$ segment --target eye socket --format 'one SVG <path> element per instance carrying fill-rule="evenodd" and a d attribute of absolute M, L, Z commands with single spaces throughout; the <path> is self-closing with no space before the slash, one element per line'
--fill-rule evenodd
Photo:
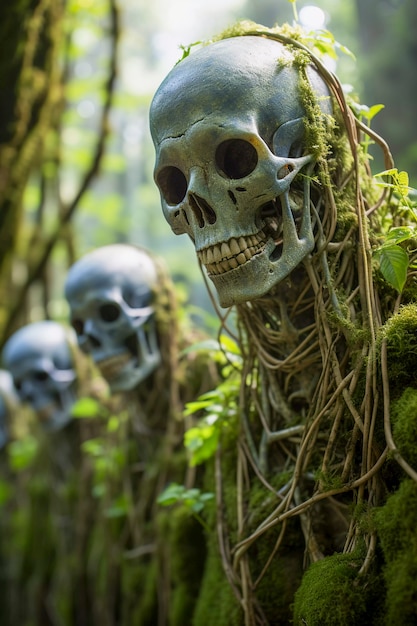
<path fill-rule="evenodd" d="M 78 336 L 83 335 L 84 325 L 82 321 L 82 320 L 77 319 L 73 319 L 72 321 L 71 319 L 71 324 L 77 335 Z"/>
<path fill-rule="evenodd" d="M 113 322 L 117 320 L 120 315 L 120 308 L 116 304 L 112 303 L 105 303 L 100 306 L 98 311 L 100 316 L 103 321 L 108 322 Z"/>
<path fill-rule="evenodd" d="M 176 205 L 180 203 L 185 197 L 187 190 L 187 181 L 185 176 L 180 169 L 173 166 L 167 166 L 160 171 L 157 176 L 156 179 L 158 186 L 167 204 Z"/>
<path fill-rule="evenodd" d="M 48 379 L 48 375 L 47 372 L 40 370 L 38 370 L 33 372 L 33 377 L 36 381 L 43 382 L 47 380 Z"/>
<path fill-rule="evenodd" d="M 241 179 L 253 172 L 257 165 L 258 161 L 258 156 L 256 150 L 252 144 L 247 141 L 240 139 L 231 139 L 223 142 L 217 147 L 215 158 L 218 168 L 230 179 Z"/>

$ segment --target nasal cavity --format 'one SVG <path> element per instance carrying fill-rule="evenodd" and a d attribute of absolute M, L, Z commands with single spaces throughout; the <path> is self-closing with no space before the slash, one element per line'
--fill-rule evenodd
<path fill-rule="evenodd" d="M 189 193 L 189 203 L 192 210 L 197 220 L 199 227 L 202 228 L 207 224 L 205 223 L 214 224 L 216 221 L 216 216 L 215 212 L 209 204 L 202 198 L 196 194 Z"/>

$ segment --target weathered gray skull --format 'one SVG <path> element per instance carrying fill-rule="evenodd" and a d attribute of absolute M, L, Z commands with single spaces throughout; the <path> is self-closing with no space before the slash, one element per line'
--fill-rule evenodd
<path fill-rule="evenodd" d="M 9 439 L 11 415 L 12 410 L 16 408 L 17 404 L 17 396 L 12 377 L 8 371 L 4 370 L 0 370 L 0 449 L 4 448 Z"/>
<path fill-rule="evenodd" d="M 71 409 L 76 399 L 76 375 L 71 348 L 71 342 L 75 348 L 76 343 L 71 330 L 54 321 L 41 321 L 29 324 L 21 328 L 9 338 L 4 348 L 3 356 L 4 364 L 13 377 L 14 385 L 20 400 L 31 405 L 47 430 L 58 430 L 67 424 L 71 418 Z"/>
<path fill-rule="evenodd" d="M 310 208 L 308 175 L 300 193 L 291 195 L 291 183 L 302 169 L 307 175 L 314 164 L 311 155 L 305 153 L 304 107 L 300 94 L 300 70 L 294 65 L 292 53 L 277 41 L 257 36 L 240 36 L 215 42 L 191 54 L 174 67 L 159 87 L 151 104 L 150 125 L 156 151 L 155 180 L 160 192 L 164 215 L 175 234 L 188 233 L 194 242 L 198 256 L 216 287 L 221 305 L 225 306 L 259 297 L 288 275 L 315 248 Z M 305 70 L 323 112 L 331 112 L 329 93 L 324 82 L 311 65 Z"/>
<path fill-rule="evenodd" d="M 77 334 L 79 346 L 85 353 L 90 354 L 113 391 L 127 390 L 132 389 L 145 379 L 159 366 L 161 359 L 158 343 L 153 303 L 158 280 L 157 270 L 154 262 L 148 253 L 131 245 L 115 244 L 99 248 L 87 254 L 72 266 L 66 280 L 65 292 L 70 308 L 71 322 Z"/>

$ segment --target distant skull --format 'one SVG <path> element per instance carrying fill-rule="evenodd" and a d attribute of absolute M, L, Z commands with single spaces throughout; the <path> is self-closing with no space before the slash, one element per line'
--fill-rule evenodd
<path fill-rule="evenodd" d="M 13 377 L 14 385 L 20 401 L 30 404 L 47 430 L 58 430 L 67 424 L 71 418 L 71 409 L 76 399 L 76 376 L 71 349 L 71 342 L 75 348 L 75 340 L 64 326 L 54 321 L 41 321 L 29 324 L 21 328 L 9 338 L 4 348 L 3 357 L 4 364 Z"/>
<path fill-rule="evenodd" d="M 305 109 L 300 96 L 300 69 L 293 64 L 294 56 L 283 44 L 268 38 L 248 35 L 221 40 L 206 46 L 191 54 L 174 67 L 159 87 L 151 103 L 150 126 L 156 151 L 155 180 L 160 191 L 163 213 L 175 234 L 187 233 L 194 242 L 198 256 L 215 285 L 222 307 L 262 296 L 287 276 L 315 248 L 310 208 L 308 175 L 314 165 L 312 155 L 305 153 Z M 331 113 L 329 93 L 325 84 L 311 64 L 306 66 L 306 74 L 323 113 Z M 294 178 L 303 170 L 306 175 L 298 195 L 290 192 Z"/>
<path fill-rule="evenodd" d="M 0 370 L 0 449 L 4 448 L 9 439 L 11 414 L 12 409 L 17 406 L 17 396 L 12 377 L 8 371 L 4 370 Z"/>
<path fill-rule="evenodd" d="M 85 353 L 90 354 L 103 376 L 108 382 L 112 391 L 131 390 L 144 380 L 159 366 L 161 359 L 158 342 L 154 308 L 154 296 L 159 284 L 156 266 L 149 254 L 143 250 L 127 244 L 114 244 L 99 248 L 87 254 L 72 266 L 66 280 L 65 292 L 70 308 L 71 322 L 77 334 L 79 346 Z"/>

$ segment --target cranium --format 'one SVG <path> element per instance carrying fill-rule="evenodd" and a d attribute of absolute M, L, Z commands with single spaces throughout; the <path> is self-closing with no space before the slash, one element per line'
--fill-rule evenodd
<path fill-rule="evenodd" d="M 76 399 L 76 373 L 74 368 L 71 342 L 75 348 L 76 343 L 71 330 L 54 321 L 41 321 L 29 324 L 21 328 L 9 338 L 4 348 L 3 358 L 5 366 L 12 375 L 16 391 L 20 400 L 30 405 L 36 413 L 45 427 L 50 430 L 58 430 L 71 420 L 71 409 Z"/>
<path fill-rule="evenodd" d="M 0 370 L 0 449 L 4 448 L 9 439 L 10 425 L 12 410 L 16 408 L 17 404 L 17 396 L 15 388 L 14 389 L 13 379 L 10 373 L 6 370 Z"/>
<path fill-rule="evenodd" d="M 306 112 L 300 93 L 300 69 L 293 64 L 293 54 L 282 44 L 269 38 L 247 35 L 217 41 L 192 53 L 173 68 L 155 93 L 150 112 L 150 127 L 156 151 L 155 180 L 160 192 L 164 215 L 175 234 L 187 233 L 193 241 L 199 258 L 218 292 L 220 304 L 226 306 L 262 296 L 288 275 L 315 247 L 310 207 L 308 175 L 314 164 L 312 155 L 306 153 L 304 119 Z M 310 64 L 306 66 L 306 74 L 323 113 L 331 112 L 329 94 L 324 82 Z M 293 191 L 294 178 L 302 171 L 305 175 L 297 193 Z"/>
<path fill-rule="evenodd" d="M 133 389 L 153 372 L 161 362 L 153 303 L 158 281 L 157 270 L 154 262 L 148 253 L 131 245 L 115 244 L 99 248 L 87 254 L 72 266 L 66 280 L 65 293 L 70 307 L 71 323 L 77 334 L 79 347 L 86 353 L 90 354 L 103 376 L 108 382 L 112 391 L 117 391 Z"/>

